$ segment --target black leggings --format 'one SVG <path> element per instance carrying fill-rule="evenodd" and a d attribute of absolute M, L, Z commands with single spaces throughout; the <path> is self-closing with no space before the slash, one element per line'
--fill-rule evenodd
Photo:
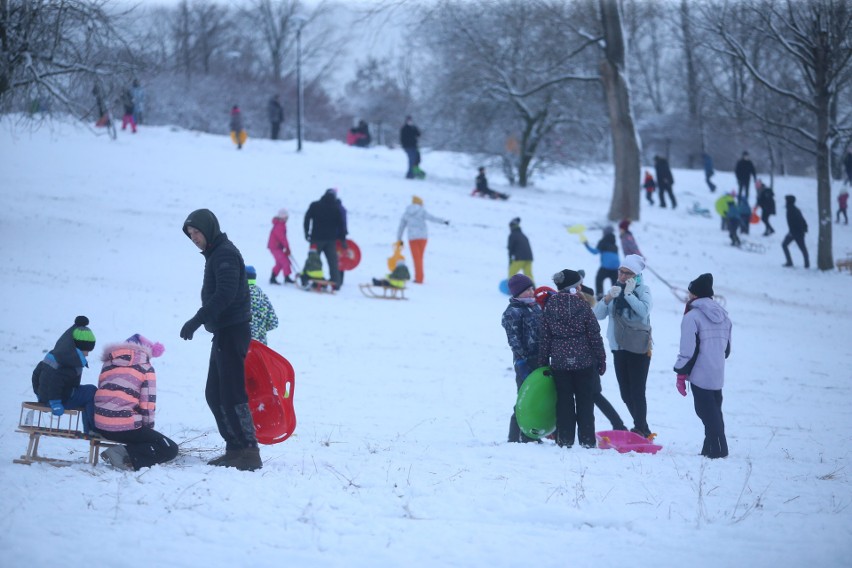
<path fill-rule="evenodd" d="M 124 444 L 131 460 L 134 470 L 138 470 L 144 467 L 150 467 L 154 465 L 170 461 L 178 455 L 178 445 L 167 437 L 153 429 L 145 427 L 133 430 L 115 432 L 97 430 L 106 439 Z"/>
<path fill-rule="evenodd" d="M 646 385 L 650 362 L 650 357 L 646 354 L 638 354 L 623 350 L 613 351 L 614 367 L 620 391 L 621 397 L 633 419 L 635 429 L 640 431 L 644 435 L 650 434 L 647 418 Z"/>
<path fill-rule="evenodd" d="M 590 367 L 585 369 L 571 370 L 552 370 L 557 393 L 557 405 L 556 409 L 557 423 L 557 445 L 571 447 L 575 439 L 575 429 L 580 443 L 583 447 L 590 448 L 596 447 L 594 408 L 597 385 L 597 373 L 594 368 Z"/>

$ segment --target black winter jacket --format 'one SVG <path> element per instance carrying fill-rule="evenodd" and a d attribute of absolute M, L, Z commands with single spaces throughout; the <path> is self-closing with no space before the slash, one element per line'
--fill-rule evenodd
<path fill-rule="evenodd" d="M 84 364 L 76 347 L 72 335 L 75 326 L 71 325 L 60 337 L 54 347 L 36 367 L 32 375 L 32 385 L 39 402 L 46 403 L 52 400 L 64 401 L 71 397 L 72 390 L 80 385 L 82 372 Z"/>
<path fill-rule="evenodd" d="M 191 226 L 199 230 L 207 239 L 207 248 L 202 253 L 206 260 L 201 295 L 202 305 L 196 315 L 203 323 L 206 330 L 212 333 L 227 326 L 251 322 L 251 301 L 244 261 L 239 250 L 220 229 L 215 215 L 206 208 L 193 212 L 185 222 L 183 230 L 189 236 L 187 228 Z"/>
<path fill-rule="evenodd" d="M 533 261 L 533 256 L 530 244 L 525 234 L 521 231 L 520 227 L 512 227 L 510 231 L 510 235 L 508 239 L 508 249 L 510 261 Z"/>
<path fill-rule="evenodd" d="M 340 206 L 336 197 L 333 193 L 327 192 L 317 201 L 311 203 L 305 215 L 303 226 L 306 239 L 313 243 L 323 241 L 336 240 L 347 234 Z"/>
<path fill-rule="evenodd" d="M 750 179 L 748 178 L 756 177 L 756 171 L 754 165 L 750 159 L 743 158 L 738 161 L 735 166 L 735 175 L 738 181 L 745 183 Z"/>
<path fill-rule="evenodd" d="M 794 236 L 803 236 L 808 230 L 807 224 L 800 209 L 794 205 L 794 201 L 790 202 L 789 198 L 786 203 L 786 215 L 789 233 Z"/>
<path fill-rule="evenodd" d="M 539 354 L 540 332 L 542 317 L 542 311 L 537 303 L 526 303 L 512 297 L 503 313 L 501 323 L 506 332 L 509 345 L 512 350 L 514 362 L 520 359 L 527 360 L 531 368 L 535 363 Z"/>
<path fill-rule="evenodd" d="M 403 148 L 418 148 L 418 140 L 421 134 L 418 128 L 412 124 L 405 124 L 400 131 L 400 143 Z"/>

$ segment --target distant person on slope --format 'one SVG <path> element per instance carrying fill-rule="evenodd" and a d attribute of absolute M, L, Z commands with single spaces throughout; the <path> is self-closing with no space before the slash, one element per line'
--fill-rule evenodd
<path fill-rule="evenodd" d="M 240 108 L 235 104 L 232 108 L 230 114 L 230 122 L 229 124 L 232 141 L 237 145 L 237 150 L 241 149 L 247 138 L 247 135 L 244 129 L 243 117 Z"/>
<path fill-rule="evenodd" d="M 509 268 L 509 278 L 518 273 L 522 272 L 530 278 L 534 278 L 532 270 L 533 255 L 529 241 L 527 237 L 522 231 L 520 227 L 520 217 L 516 217 L 511 220 L 509 225 L 510 233 L 508 240 Z"/>
<path fill-rule="evenodd" d="M 629 229 L 631 221 L 627 219 L 623 219 L 618 225 L 622 251 L 625 256 L 633 254 L 643 256 L 632 233 Z"/>
<path fill-rule="evenodd" d="M 666 208 L 666 194 L 670 197 L 672 209 L 676 208 L 676 201 L 673 192 L 674 179 L 669 164 L 668 160 L 661 156 L 657 155 L 654 159 L 661 208 Z"/>
<path fill-rule="evenodd" d="M 749 156 L 749 152 L 745 151 L 742 154 L 741 159 L 736 162 L 735 167 L 735 174 L 738 184 L 738 189 L 737 198 L 744 195 L 747 201 L 749 200 L 750 182 L 753 177 L 756 182 L 756 170 L 754 165 Z"/>
<path fill-rule="evenodd" d="M 418 146 L 421 133 L 418 127 L 414 125 L 412 117 L 410 115 L 406 117 L 405 122 L 400 131 L 400 143 L 407 156 L 408 162 L 408 169 L 405 177 L 410 180 L 415 178 L 416 169 L 419 169 L 420 159 L 420 154 Z"/>
<path fill-rule="evenodd" d="M 701 452 L 702 456 L 712 459 L 728 457 L 728 452 L 722 408 L 725 367 L 725 361 L 730 354 L 732 324 L 726 311 L 713 298 L 713 274 L 706 273 L 701 275 L 688 285 L 689 297 L 682 321 L 679 353 L 673 369 L 677 375 L 676 388 L 683 397 L 687 396 L 686 382 L 690 382 L 693 395 L 695 412 L 704 425 L 704 441 Z"/>
<path fill-rule="evenodd" d="M 776 214 L 776 204 L 774 194 L 772 187 L 764 184 L 759 179 L 754 183 L 758 192 L 757 197 L 757 204 L 761 209 L 761 219 L 765 225 L 765 231 L 763 236 L 768 236 L 776 232 L 771 225 L 769 219 L 771 216 Z"/>
<path fill-rule="evenodd" d="M 596 255 L 600 255 L 600 266 L 595 278 L 595 291 L 596 299 L 599 300 L 603 297 L 604 291 L 604 283 L 606 279 L 610 279 L 610 286 L 616 285 L 618 277 L 618 269 L 620 261 L 613 228 L 607 225 L 603 230 L 603 235 L 597 244 L 596 248 L 591 247 L 588 243 L 588 239 L 583 235 L 583 244 L 589 252 Z"/>
<path fill-rule="evenodd" d="M 274 258 L 275 262 L 270 278 L 269 283 L 274 285 L 278 285 L 277 276 L 280 271 L 284 276 L 284 283 L 292 283 L 296 282 L 290 276 L 292 272 L 290 258 L 291 251 L 287 234 L 287 221 L 289 217 L 289 213 L 286 209 L 282 208 L 272 220 L 272 228 L 268 240 L 267 246 Z"/>
<path fill-rule="evenodd" d="M 423 206 L 423 200 L 417 196 L 412 196 L 412 202 L 406 209 L 401 219 L 397 234 L 397 245 L 402 245 L 403 233 L 407 230 L 409 244 L 414 264 L 415 274 L 414 282 L 421 285 L 425 278 L 423 259 L 428 237 L 427 221 L 449 225 L 449 220 L 434 216 L 428 213 Z"/>
<path fill-rule="evenodd" d="M 303 224 L 305 239 L 310 243 L 311 248 L 324 255 L 328 265 L 332 287 L 336 290 L 342 286 L 342 280 L 336 246 L 336 242 L 345 228 L 344 222 L 335 188 L 328 188 L 320 199 L 311 203 L 305 215 Z"/>
<path fill-rule="evenodd" d="M 480 167 L 478 171 L 478 176 L 476 177 L 474 194 L 484 197 L 488 197 L 492 199 L 498 199 L 505 200 L 509 198 L 508 194 L 501 193 L 491 189 L 488 185 L 488 182 L 485 173 L 485 167 Z"/>
<path fill-rule="evenodd" d="M 805 268 L 809 268 L 809 257 L 804 238 L 808 230 L 808 226 L 800 209 L 795 205 L 796 197 L 792 195 L 785 195 L 786 207 L 786 215 L 788 227 L 788 233 L 782 242 L 782 248 L 786 258 L 786 263 L 782 266 L 789 267 L 793 267 L 792 258 L 788 248 L 789 244 L 795 241 L 803 256 Z"/>

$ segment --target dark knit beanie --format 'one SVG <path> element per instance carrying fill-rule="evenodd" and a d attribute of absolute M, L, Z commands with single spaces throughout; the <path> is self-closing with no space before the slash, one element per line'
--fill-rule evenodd
<path fill-rule="evenodd" d="M 245 268 L 247 279 L 248 280 L 256 280 L 257 276 L 256 269 L 251 265 L 247 265 Z"/>
<path fill-rule="evenodd" d="M 713 276 L 709 272 L 701 275 L 691 282 L 688 287 L 689 292 L 698 298 L 709 298 L 714 296 L 713 285 Z"/>
<path fill-rule="evenodd" d="M 95 337 L 91 329 L 87 327 L 89 320 L 86 316 L 76 316 L 74 323 L 74 328 L 72 332 L 72 336 L 76 347 L 81 351 L 90 352 L 95 348 Z"/>
<path fill-rule="evenodd" d="M 508 282 L 508 287 L 512 297 L 516 297 L 523 292 L 534 285 L 531 279 L 526 275 L 518 273 L 511 277 Z"/>
<path fill-rule="evenodd" d="M 576 271 L 565 269 L 553 275 L 553 281 L 556 285 L 558 290 L 562 290 L 566 288 L 575 287 L 579 285 L 582 280 L 582 276 Z"/>
<path fill-rule="evenodd" d="M 515 217 L 510 221 L 509 226 L 512 227 L 519 226 L 521 221 L 522 220 L 518 217 Z"/>

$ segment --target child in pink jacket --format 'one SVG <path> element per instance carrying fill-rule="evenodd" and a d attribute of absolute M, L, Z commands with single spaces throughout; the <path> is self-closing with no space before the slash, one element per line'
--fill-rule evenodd
<path fill-rule="evenodd" d="M 270 279 L 270 284 L 280 284 L 277 280 L 277 276 L 279 272 L 283 272 L 284 278 L 284 283 L 295 283 L 291 276 L 291 267 L 289 258 L 290 252 L 290 248 L 287 235 L 286 223 L 289 215 L 286 209 L 281 209 L 278 213 L 272 220 L 273 226 L 271 230 L 268 242 L 268 247 L 275 260 L 275 262 Z"/>

